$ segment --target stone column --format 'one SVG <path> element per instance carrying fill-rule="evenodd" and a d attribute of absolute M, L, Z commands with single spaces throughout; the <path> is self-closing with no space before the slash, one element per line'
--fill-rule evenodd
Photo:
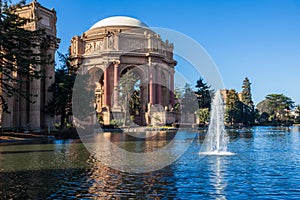
<path fill-rule="evenodd" d="M 162 104 L 162 100 L 161 102 L 162 99 L 161 86 L 162 85 L 161 80 L 161 73 L 162 73 L 159 67 L 159 65 L 156 71 L 157 80 L 156 85 L 156 90 L 157 104 L 161 105 Z"/>
<path fill-rule="evenodd" d="M 107 106 L 109 105 L 109 100 L 110 102 L 109 95 L 109 80 L 108 71 L 108 67 L 107 67 L 104 72 L 104 105 Z"/>
<path fill-rule="evenodd" d="M 174 106 L 174 73 L 175 73 L 174 69 L 171 69 L 170 72 L 170 101 L 173 108 Z"/>
<path fill-rule="evenodd" d="M 155 92 L 154 77 L 154 70 L 152 66 L 150 66 L 149 69 L 149 101 L 150 105 L 154 105 L 155 103 Z"/>
<path fill-rule="evenodd" d="M 33 105 L 32 102 L 29 106 L 29 113 L 30 111 L 29 117 L 30 115 L 29 122 L 29 126 L 35 130 L 39 130 L 41 127 L 41 112 L 42 100 L 41 96 L 42 94 L 41 90 L 42 84 L 42 79 L 33 79 L 32 83 L 31 81 L 30 84 L 30 92 L 33 94 L 37 94 L 37 97 L 34 98 L 35 103 Z M 41 66 L 37 66 L 36 69 L 37 70 L 41 70 Z"/>
<path fill-rule="evenodd" d="M 119 101 L 119 94 L 118 90 L 119 78 L 119 67 L 120 61 L 115 61 L 113 62 L 114 66 L 114 96 L 113 109 L 115 110 L 117 110 L 115 109 L 120 110 Z"/>

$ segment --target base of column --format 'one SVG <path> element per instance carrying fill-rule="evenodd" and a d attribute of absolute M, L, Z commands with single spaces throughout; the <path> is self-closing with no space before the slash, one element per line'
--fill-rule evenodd
<path fill-rule="evenodd" d="M 114 106 L 116 107 L 112 107 L 111 110 L 113 112 L 122 112 L 122 108 L 119 106 Z"/>

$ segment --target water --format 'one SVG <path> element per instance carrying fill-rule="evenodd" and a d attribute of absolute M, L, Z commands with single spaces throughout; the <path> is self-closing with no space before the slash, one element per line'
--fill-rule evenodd
<path fill-rule="evenodd" d="M 229 138 L 228 151 L 235 152 L 236 156 L 211 156 L 201 157 L 198 153 L 206 133 L 198 132 L 199 136 L 181 158 L 172 164 L 160 170 L 142 174 L 132 174 L 117 171 L 103 165 L 92 157 L 78 140 L 60 141 L 50 144 L 17 145 L 5 146 L 0 146 L 0 199 L 125 199 L 129 198 L 136 199 L 300 199 L 300 134 L 298 126 L 287 129 L 281 129 L 270 127 L 257 127 L 249 130 L 232 130 L 228 132 Z M 152 140 L 140 142 L 135 141 L 121 133 L 115 133 L 111 135 L 111 140 L 122 147 L 134 151 L 151 151 L 168 143 L 170 133 L 162 133 L 159 141 Z M 186 138 L 193 133 L 187 132 L 180 132 L 182 142 L 188 142 Z"/>
<path fill-rule="evenodd" d="M 229 152 L 227 152 L 227 147 L 228 139 L 229 139 L 225 130 L 224 119 L 224 106 L 222 96 L 219 90 L 215 93 L 215 95 L 212 102 L 211 111 L 210 121 L 207 135 L 201 149 L 200 154 L 203 155 L 234 155 L 233 153 Z"/>

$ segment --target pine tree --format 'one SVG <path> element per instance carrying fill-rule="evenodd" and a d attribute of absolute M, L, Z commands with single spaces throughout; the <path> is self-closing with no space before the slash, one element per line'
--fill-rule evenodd
<path fill-rule="evenodd" d="M 9 1 L 0 0 L 0 75 L 0 87 L 1 91 L 0 96 L 0 106 L 2 107 L 2 111 L 9 112 L 8 104 L 7 103 L 8 99 L 16 95 L 24 98 L 34 104 L 35 98 L 38 94 L 33 94 L 28 91 L 26 85 L 34 79 L 45 78 L 44 71 L 41 66 L 48 64 L 53 60 L 47 53 L 47 49 L 49 49 L 50 43 L 53 42 L 52 38 L 46 35 L 44 30 L 41 29 L 32 31 L 24 29 L 24 26 L 32 21 L 21 17 L 15 13 L 21 6 L 25 5 L 25 1 L 22 1 L 16 4 L 10 4 Z"/>
<path fill-rule="evenodd" d="M 243 104 L 242 120 L 244 124 L 249 125 L 253 124 L 255 119 L 255 110 L 254 105 L 252 99 L 251 88 L 251 84 L 248 78 L 246 77 L 243 82 L 242 88 L 243 88 L 241 95 L 241 101 Z"/>
<path fill-rule="evenodd" d="M 197 97 L 198 103 L 200 109 L 205 108 L 206 108 L 210 109 L 211 105 L 211 94 L 210 85 L 204 82 L 204 80 L 200 77 L 196 84 L 197 91 L 195 92 Z"/>

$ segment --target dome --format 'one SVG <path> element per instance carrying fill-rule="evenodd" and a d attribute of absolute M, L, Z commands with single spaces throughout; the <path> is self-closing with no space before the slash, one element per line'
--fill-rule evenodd
<path fill-rule="evenodd" d="M 112 16 L 114 17 L 109 17 L 101 20 L 94 24 L 90 29 L 98 28 L 100 27 L 117 26 L 123 26 L 140 27 L 145 28 L 148 26 L 141 21 L 137 19 L 131 17 L 123 16 Z"/>

